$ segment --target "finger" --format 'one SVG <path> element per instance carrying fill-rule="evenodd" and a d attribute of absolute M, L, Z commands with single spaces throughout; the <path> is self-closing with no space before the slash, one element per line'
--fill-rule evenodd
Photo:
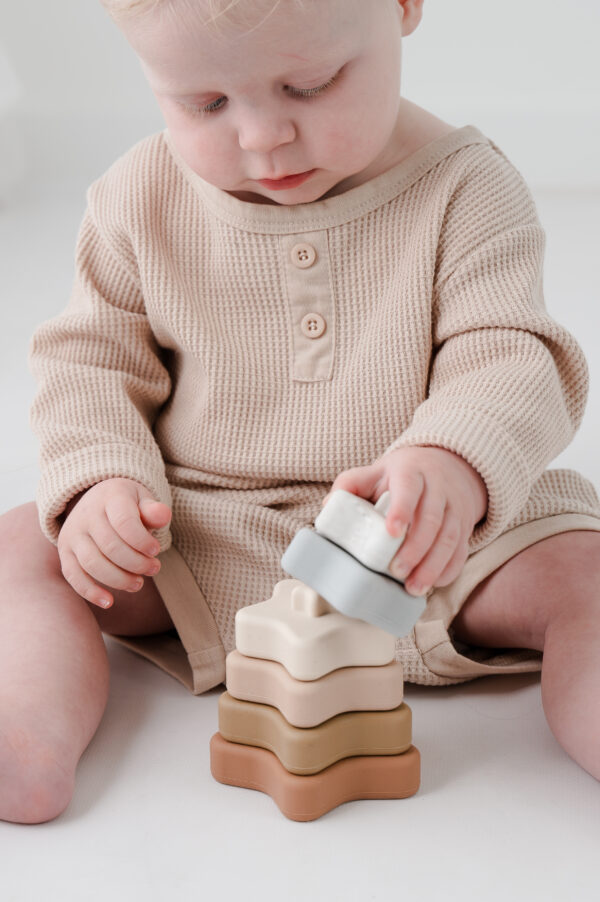
<path fill-rule="evenodd" d="M 142 523 L 150 529 L 154 529 L 159 528 L 165 525 L 171 520 L 172 514 L 171 509 L 165 503 L 149 498 L 142 498 L 139 504 L 139 509 Z"/>
<path fill-rule="evenodd" d="M 63 576 L 76 593 L 89 602 L 102 608 L 106 609 L 112 606 L 114 598 L 108 591 L 97 585 L 81 567 L 73 551 L 63 551 L 61 555 L 61 567 Z"/>
<path fill-rule="evenodd" d="M 160 568 L 160 562 L 150 555 L 143 554 L 132 548 L 115 532 L 105 514 L 95 520 L 88 530 L 90 536 L 102 554 L 110 561 L 127 572 L 138 574 L 154 575 Z"/>
<path fill-rule="evenodd" d="M 73 545 L 72 550 L 81 568 L 89 577 L 107 586 L 118 589 L 132 592 L 137 591 L 143 586 L 143 578 L 138 575 L 122 569 L 105 557 L 90 536 L 86 534 L 82 534 Z"/>
<path fill-rule="evenodd" d="M 396 468 L 390 470 L 389 479 L 390 502 L 386 519 L 386 527 L 391 536 L 398 537 L 407 530 L 416 515 L 416 511 L 421 498 L 425 490 L 425 480 L 423 475 L 420 471 L 413 469 L 404 469 Z"/>
<path fill-rule="evenodd" d="M 332 485 L 328 496 L 334 491 L 341 489 L 369 500 L 374 498 L 380 488 L 385 477 L 385 469 L 379 463 L 350 469 L 339 474 Z"/>
<path fill-rule="evenodd" d="M 131 547 L 145 554 L 156 554 L 160 547 L 158 542 L 145 527 L 142 522 L 139 508 L 134 498 L 122 494 L 107 499 L 105 509 L 108 522 L 117 534 Z"/>
<path fill-rule="evenodd" d="M 453 582 L 460 574 L 469 556 L 469 549 L 468 545 L 470 534 L 467 530 L 465 530 L 453 555 L 436 581 L 436 586 L 446 586 Z"/>
<path fill-rule="evenodd" d="M 445 500 L 440 493 L 429 491 L 426 485 L 416 509 L 408 533 L 394 559 L 391 566 L 391 572 L 398 578 L 406 582 L 413 570 L 421 561 L 434 543 L 444 519 L 445 505 Z"/>
<path fill-rule="evenodd" d="M 460 520 L 447 506 L 442 524 L 431 547 L 411 573 L 405 584 L 406 589 L 410 592 L 417 595 L 424 595 L 438 581 L 439 577 L 453 556 L 461 539 L 462 532 Z"/>

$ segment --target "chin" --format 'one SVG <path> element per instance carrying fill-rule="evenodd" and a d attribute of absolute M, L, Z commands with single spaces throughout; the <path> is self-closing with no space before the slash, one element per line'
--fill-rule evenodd
<path fill-rule="evenodd" d="M 302 186 L 298 189 L 292 189 L 289 193 L 289 198 L 273 198 L 273 202 L 283 205 L 292 205 L 310 203 L 323 199 L 331 194 L 340 182 L 340 179 L 331 181 L 333 183 L 317 186 Z"/>

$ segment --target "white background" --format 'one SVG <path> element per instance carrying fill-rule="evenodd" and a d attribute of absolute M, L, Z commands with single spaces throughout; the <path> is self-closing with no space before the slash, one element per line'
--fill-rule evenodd
<path fill-rule="evenodd" d="M 410 897 L 425 900 L 596 900 L 600 893 L 597 859 L 600 800 L 599 785 L 568 758 L 550 734 L 543 715 L 537 676 L 488 678 L 448 690 L 408 687 L 406 699 L 413 711 L 413 737 L 423 759 L 422 788 L 413 799 L 395 802 L 362 801 L 344 805 L 311 825 L 287 822 L 267 796 L 214 783 L 208 767 L 208 740 L 217 727 L 217 690 L 196 699 L 165 675 L 107 639 L 112 668 L 111 698 L 100 729 L 81 761 L 75 797 L 66 812 L 51 824 L 27 827 L 0 823 L 0 897 L 3 901 L 139 899 L 382 900 Z M 71 287 L 75 238 L 84 208 L 86 187 L 136 141 L 164 126 L 132 51 L 95 0 L 3 0 L 0 10 L 0 188 L 0 362 L 3 435 L 0 445 L 0 512 L 33 498 L 37 479 L 36 444 L 28 425 L 28 408 L 35 389 L 26 366 L 27 345 L 34 326 L 63 309 Z M 585 421 L 571 445 L 551 465 L 578 468 L 600 488 L 599 424 L 600 366 L 598 362 L 600 206 L 600 5 L 594 0 L 426 0 L 423 23 L 404 43 L 403 94 L 456 126 L 474 123 L 507 153 L 531 186 L 547 236 L 544 284 L 548 309 L 580 341 L 590 364 L 591 388 Z"/>

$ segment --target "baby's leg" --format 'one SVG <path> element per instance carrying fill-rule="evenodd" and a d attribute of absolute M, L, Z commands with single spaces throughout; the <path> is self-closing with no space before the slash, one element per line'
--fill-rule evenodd
<path fill-rule="evenodd" d="M 584 769 L 600 780 L 600 593 L 600 531 L 573 531 L 554 535 L 531 546 L 512 558 L 480 584 L 473 592 L 452 624 L 457 639 L 471 644 L 490 647 L 523 647 L 543 651 L 542 678 L 542 701 L 550 728 L 561 745 Z"/>
<path fill-rule="evenodd" d="M 40 531 L 35 503 L 25 504 L 0 516 L 0 820 L 34 824 L 57 817 L 67 806 L 73 794 L 75 770 L 80 757 L 96 730 L 108 701 L 109 667 L 102 635 L 93 608 L 75 592 L 63 578 L 57 550 Z M 161 629 L 160 597 L 150 578 L 136 594 L 114 591 L 116 609 L 121 606 L 120 625 L 125 632 L 153 632 L 144 628 L 144 613 L 157 629 Z M 171 621 L 163 607 L 162 628 L 168 629 Z M 125 608 L 130 611 L 130 623 L 126 623 Z"/>

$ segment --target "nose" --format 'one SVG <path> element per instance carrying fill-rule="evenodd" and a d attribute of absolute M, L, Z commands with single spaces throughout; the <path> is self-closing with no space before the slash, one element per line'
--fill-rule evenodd
<path fill-rule="evenodd" d="M 263 153 L 268 153 L 282 145 L 293 142 L 296 136 L 296 129 L 293 122 L 285 115 L 259 109 L 245 114 L 243 119 L 238 125 L 238 135 L 239 145 L 242 150 Z"/>

